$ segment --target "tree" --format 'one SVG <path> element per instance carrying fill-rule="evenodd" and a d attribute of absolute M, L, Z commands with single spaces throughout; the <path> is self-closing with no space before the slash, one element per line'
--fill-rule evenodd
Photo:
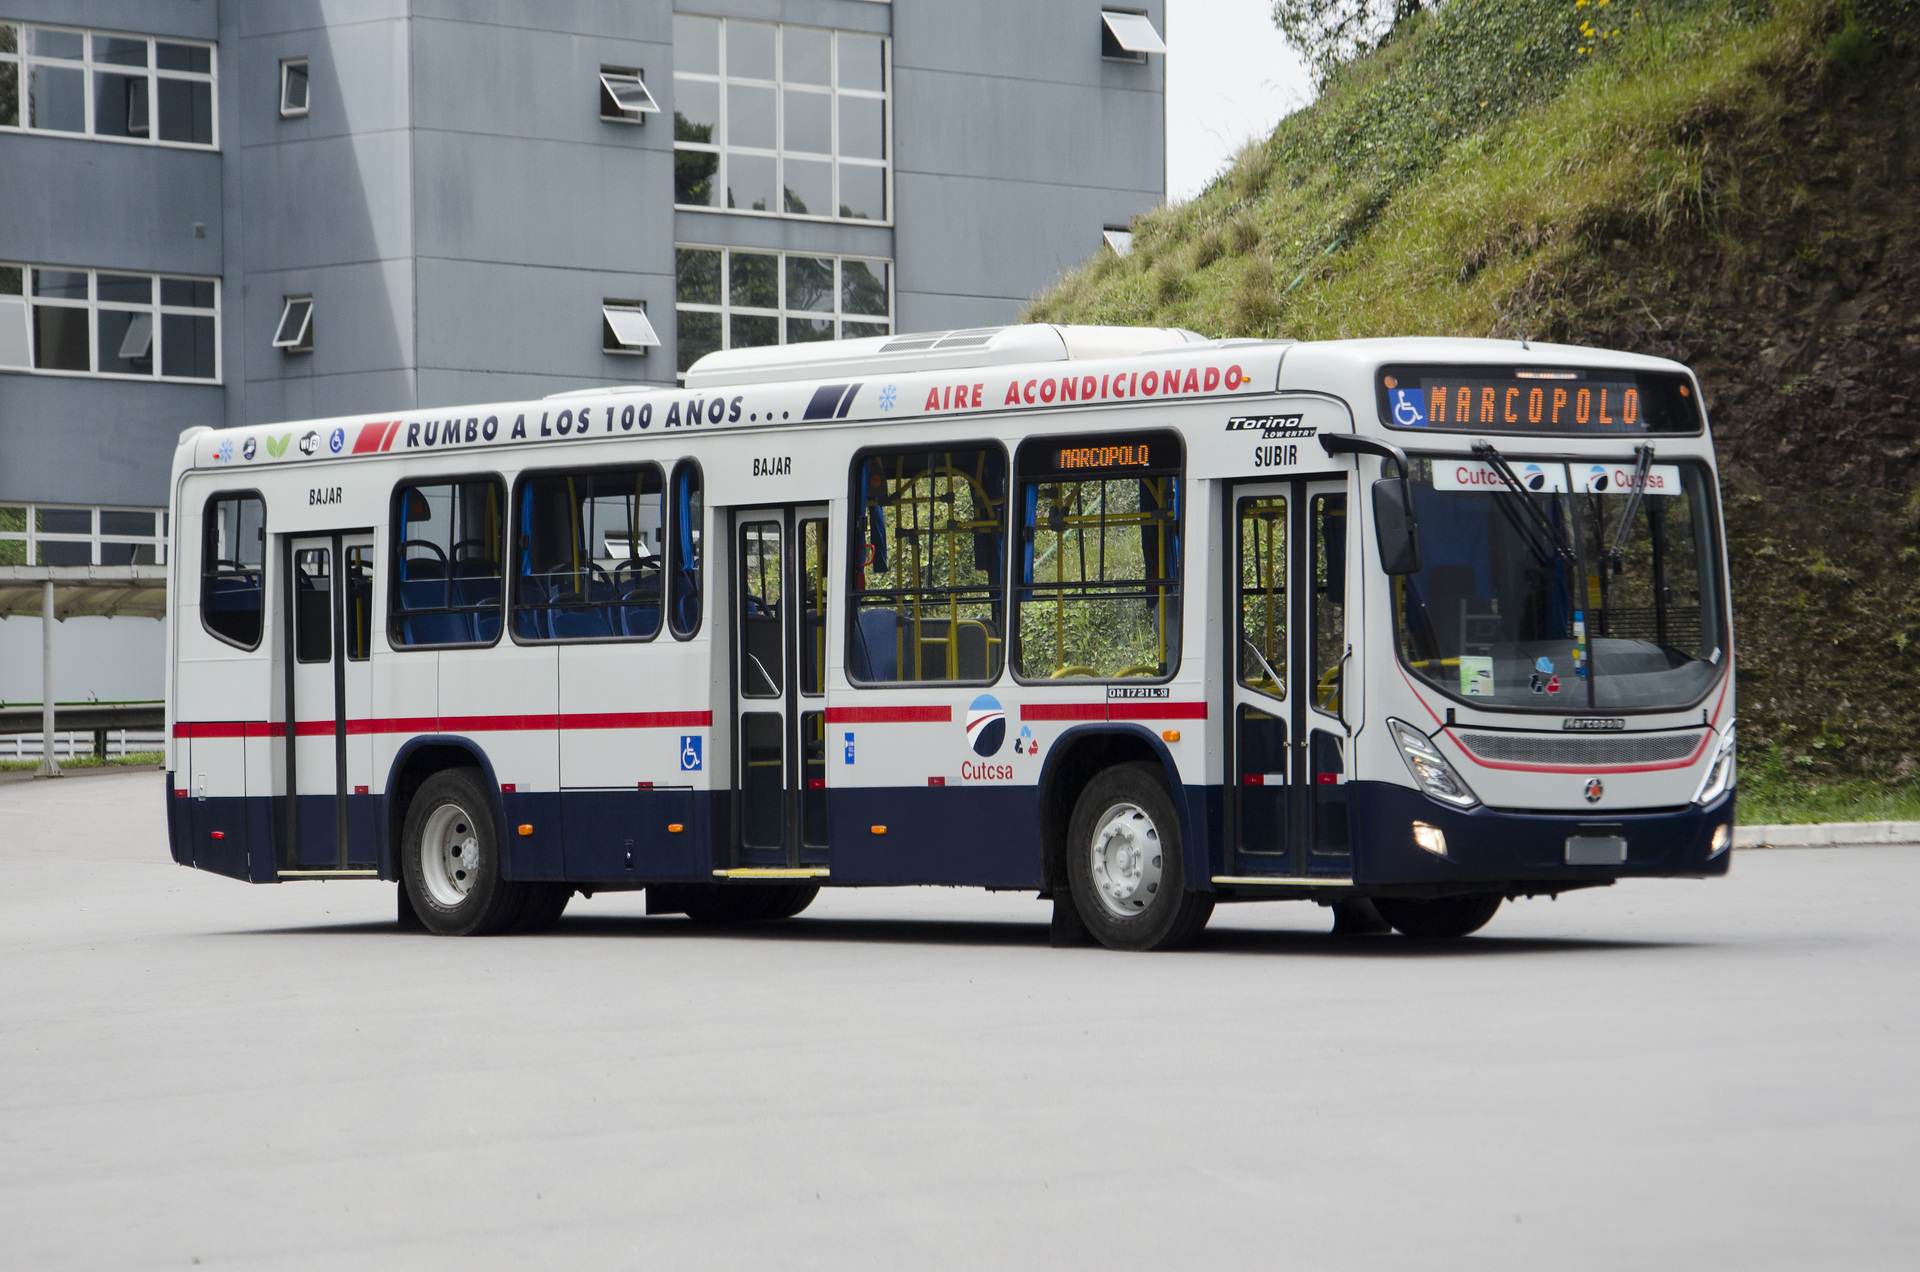
<path fill-rule="evenodd" d="M 1322 86 L 1339 66 L 1383 45 L 1393 29 L 1402 21 L 1429 7 L 1437 7 L 1437 0 L 1272 0 L 1273 19 L 1284 37 L 1307 60 L 1318 86 Z"/>

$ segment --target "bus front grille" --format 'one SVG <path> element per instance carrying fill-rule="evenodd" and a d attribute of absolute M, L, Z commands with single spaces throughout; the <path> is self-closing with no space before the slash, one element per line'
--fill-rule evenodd
<path fill-rule="evenodd" d="M 1530 734 L 1459 733 L 1458 740 L 1475 758 L 1490 762 L 1586 767 L 1658 763 L 1684 759 L 1698 749 L 1704 733 L 1697 731 L 1597 737 Z"/>

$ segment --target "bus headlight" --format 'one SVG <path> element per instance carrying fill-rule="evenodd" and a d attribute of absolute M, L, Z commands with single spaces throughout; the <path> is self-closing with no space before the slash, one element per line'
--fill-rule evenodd
<path fill-rule="evenodd" d="M 1694 798 L 1694 804 L 1705 805 L 1717 799 L 1733 786 L 1735 780 L 1736 758 L 1735 729 L 1730 725 L 1708 770 Z"/>
<path fill-rule="evenodd" d="M 1390 718 L 1387 723 L 1405 761 L 1420 788 L 1431 797 L 1458 808 L 1470 808 L 1479 804 L 1478 798 L 1426 735 L 1405 722 Z"/>

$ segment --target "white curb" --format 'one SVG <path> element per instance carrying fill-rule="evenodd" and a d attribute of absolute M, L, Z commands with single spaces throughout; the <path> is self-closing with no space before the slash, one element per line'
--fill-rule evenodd
<path fill-rule="evenodd" d="M 1894 844 L 1920 844 L 1920 822 L 1856 822 L 1739 826 L 1735 830 L 1735 848 L 1794 848 Z"/>

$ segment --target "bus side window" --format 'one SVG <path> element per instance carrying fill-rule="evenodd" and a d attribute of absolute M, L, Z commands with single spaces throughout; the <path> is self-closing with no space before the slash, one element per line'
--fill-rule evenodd
<path fill-rule="evenodd" d="M 502 626 L 502 561 L 505 500 L 501 482 L 490 478 L 401 486 L 395 490 L 392 518 L 394 554 L 389 586 L 389 641 L 394 647 L 490 644 L 498 639 Z"/>
<path fill-rule="evenodd" d="M 700 628 L 702 616 L 702 528 L 704 522 L 701 471 L 693 460 L 684 460 L 674 469 L 671 485 L 669 592 L 670 624 L 675 637 L 685 639 L 694 636 Z"/>
<path fill-rule="evenodd" d="M 1001 448 L 977 443 L 956 448 L 866 453 L 857 459 L 852 476 L 854 515 L 850 530 L 847 673 L 854 683 L 947 682 L 988 683 L 999 677 L 1005 657 L 1004 580 L 1007 458 Z"/>
<path fill-rule="evenodd" d="M 201 611 L 204 626 L 220 639 L 246 649 L 257 648 L 261 640 L 264 591 L 264 502 L 258 494 L 218 494 L 208 500 L 204 516 Z"/>
<path fill-rule="evenodd" d="M 1181 600 L 1182 445 L 1177 433 L 1159 432 L 1028 440 L 1016 458 L 1020 528 L 1017 559 L 1015 672 L 1025 680 L 1167 678 L 1177 671 L 1180 660 Z"/>
<path fill-rule="evenodd" d="M 662 476 L 657 466 L 645 465 L 631 468 L 539 473 L 528 476 L 520 487 L 514 522 L 514 633 L 522 641 L 652 639 L 659 631 L 662 608 Z"/>

